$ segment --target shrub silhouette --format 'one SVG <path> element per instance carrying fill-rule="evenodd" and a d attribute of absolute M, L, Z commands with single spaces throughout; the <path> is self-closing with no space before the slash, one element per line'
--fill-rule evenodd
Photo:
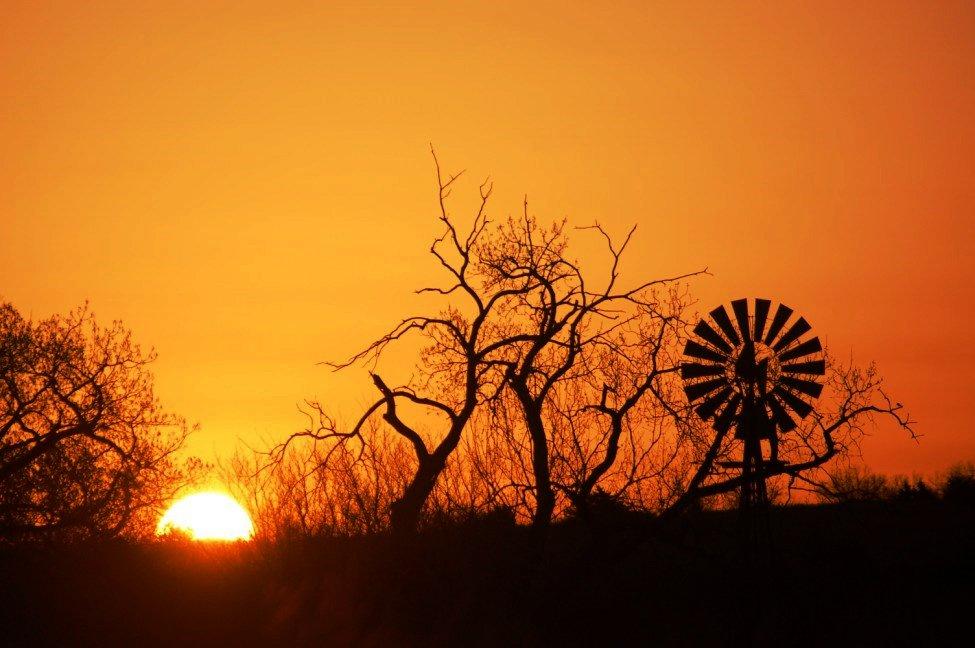
<path fill-rule="evenodd" d="M 971 507 L 975 506 L 975 465 L 965 464 L 951 468 L 942 488 L 942 496 L 946 502 Z"/>

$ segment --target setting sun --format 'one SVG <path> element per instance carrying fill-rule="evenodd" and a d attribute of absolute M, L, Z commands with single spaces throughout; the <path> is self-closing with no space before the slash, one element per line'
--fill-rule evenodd
<path fill-rule="evenodd" d="M 248 514 L 241 505 L 228 495 L 217 492 L 203 492 L 187 496 L 173 503 L 157 524 L 156 534 L 161 535 L 175 531 L 185 533 L 194 540 L 248 540 L 253 536 L 254 530 L 253 524 Z"/>

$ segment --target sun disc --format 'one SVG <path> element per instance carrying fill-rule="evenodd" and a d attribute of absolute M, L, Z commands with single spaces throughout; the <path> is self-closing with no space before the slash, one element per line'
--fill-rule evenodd
<path fill-rule="evenodd" d="M 174 531 L 186 533 L 192 540 L 248 540 L 254 535 L 254 526 L 248 514 L 240 504 L 227 494 L 216 492 L 201 492 L 184 497 L 172 504 L 160 520 L 156 530 L 157 535 L 164 535 Z"/>

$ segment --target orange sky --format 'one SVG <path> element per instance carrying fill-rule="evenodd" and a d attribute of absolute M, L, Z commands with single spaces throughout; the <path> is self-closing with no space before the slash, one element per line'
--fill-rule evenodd
<path fill-rule="evenodd" d="M 204 425 L 191 448 L 206 455 L 228 452 L 239 439 L 278 438 L 302 425 L 294 403 L 318 395 L 350 417 L 372 391 L 363 369 L 335 377 L 315 362 L 345 356 L 403 314 L 425 304 L 410 291 L 439 277 L 425 250 L 438 229 L 428 141 L 435 144 L 446 167 L 467 167 L 473 176 L 458 191 L 476 192 L 475 179 L 491 173 L 497 182 L 492 214 L 516 212 L 526 191 L 537 216 L 601 222 L 616 232 L 640 223 L 626 270 L 633 279 L 710 267 L 714 275 L 694 284 L 702 309 L 745 295 L 780 299 L 802 312 L 837 353 L 878 362 L 894 395 L 908 405 L 924 438 L 918 446 L 886 427 L 864 446 L 869 466 L 889 472 L 933 471 L 975 455 L 970 389 L 974 379 L 972 245 L 975 240 L 975 12 L 970 3 L 852 3 L 670 4 L 647 10 L 643 3 L 588 4 L 455 3 L 414 7 L 331 7 L 280 1 L 265 9 L 252 3 L 158 3 L 5 2 L 0 31 L 0 295 L 39 318 L 88 300 L 101 320 L 120 318 L 159 353 L 157 389 L 167 406 Z M 391 379 L 405 375 L 395 360 L 387 369 Z M 592 248 L 577 236 L 580 255 Z"/>

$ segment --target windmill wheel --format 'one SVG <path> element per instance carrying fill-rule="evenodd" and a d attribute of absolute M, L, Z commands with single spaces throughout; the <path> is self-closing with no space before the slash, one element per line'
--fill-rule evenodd
<path fill-rule="evenodd" d="M 748 298 L 731 301 L 733 321 L 723 305 L 716 308 L 693 329 L 693 337 L 685 345 L 681 373 L 687 398 L 699 416 L 723 434 L 741 417 L 748 404 L 763 409 L 776 430 L 788 432 L 797 426 L 794 416 L 803 419 L 813 411 L 812 403 L 821 393 L 825 364 L 822 346 L 818 337 L 801 340 L 812 328 L 802 316 L 789 324 L 794 310 L 779 303 L 769 323 L 772 301 L 764 299 L 754 299 L 754 311 L 750 312 Z"/>

